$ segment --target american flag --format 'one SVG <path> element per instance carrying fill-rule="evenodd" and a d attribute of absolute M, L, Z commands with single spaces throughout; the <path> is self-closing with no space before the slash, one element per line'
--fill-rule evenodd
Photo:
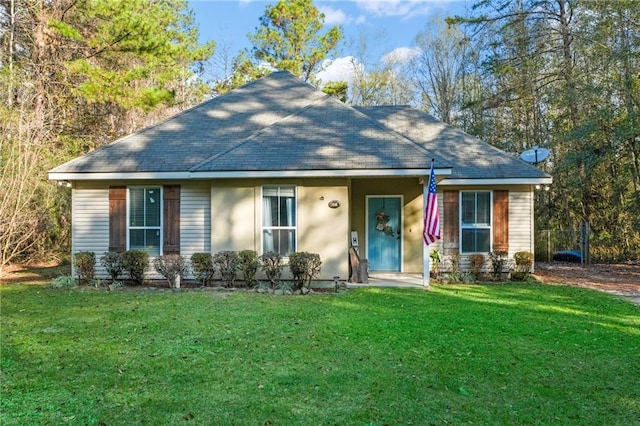
<path fill-rule="evenodd" d="M 433 163 L 432 161 L 430 176 L 427 199 L 425 205 L 424 224 L 423 235 L 426 246 L 441 238 L 441 234 L 437 200 L 437 193 Z"/>

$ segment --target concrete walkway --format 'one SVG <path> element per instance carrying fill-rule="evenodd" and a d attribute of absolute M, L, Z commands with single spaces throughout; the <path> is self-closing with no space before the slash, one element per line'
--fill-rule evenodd
<path fill-rule="evenodd" d="M 398 273 L 394 274 L 374 273 L 368 277 L 368 283 L 347 283 L 347 288 L 379 287 L 389 287 L 424 288 L 423 283 L 423 279 L 421 274 L 400 274 Z"/>

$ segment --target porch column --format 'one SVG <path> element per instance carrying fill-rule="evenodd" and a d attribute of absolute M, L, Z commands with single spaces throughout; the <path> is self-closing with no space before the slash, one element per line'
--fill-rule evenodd
<path fill-rule="evenodd" d="M 423 253 L 423 287 L 429 287 L 430 275 L 430 263 L 429 250 L 428 246 L 424 240 L 422 237 Z M 429 177 L 425 177 L 423 180 L 423 204 L 422 211 L 423 219 L 422 223 L 424 223 L 426 211 L 426 204 L 428 195 L 429 187 Z"/>

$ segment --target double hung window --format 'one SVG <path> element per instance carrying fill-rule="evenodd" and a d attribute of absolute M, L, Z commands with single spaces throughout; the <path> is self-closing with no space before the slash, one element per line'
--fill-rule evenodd
<path fill-rule="evenodd" d="M 160 187 L 129 187 L 128 208 L 128 246 L 129 250 L 140 250 L 145 251 L 151 256 L 158 256 L 161 254 L 162 228 L 161 208 L 162 204 L 162 191 Z"/>
<path fill-rule="evenodd" d="M 297 228 L 296 201 L 296 188 L 293 186 L 267 186 L 263 188 L 262 201 L 262 245 L 263 253 L 270 252 L 276 252 L 285 257 L 296 251 Z"/>
<path fill-rule="evenodd" d="M 490 252 L 491 242 L 491 191 L 465 191 L 461 193 L 461 244 L 463 253 L 483 253 Z"/>

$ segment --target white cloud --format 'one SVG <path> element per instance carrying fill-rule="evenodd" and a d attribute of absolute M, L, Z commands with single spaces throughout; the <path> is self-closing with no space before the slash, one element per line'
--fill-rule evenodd
<path fill-rule="evenodd" d="M 328 6 L 319 6 L 318 10 L 325 15 L 325 25 L 334 25 L 357 24 L 361 24 L 366 21 L 366 17 L 362 15 L 355 17 L 346 13 L 340 8 L 336 9 L 332 7 Z"/>
<path fill-rule="evenodd" d="M 335 9 L 331 7 L 325 6 L 321 6 L 317 9 L 326 16 L 324 21 L 325 25 L 339 25 L 344 24 L 347 20 L 347 15 L 340 9 Z"/>
<path fill-rule="evenodd" d="M 347 81 L 351 88 L 354 78 L 355 72 L 364 73 L 364 67 L 354 56 L 347 56 L 331 60 L 324 60 L 322 64 L 322 70 L 316 74 L 316 77 L 324 83 L 332 81 Z"/>
<path fill-rule="evenodd" d="M 376 16 L 385 17 L 393 16 L 394 17 L 402 17 L 402 19 L 406 19 L 420 15 L 426 15 L 430 13 L 432 9 L 428 1 L 422 0 L 356 0 L 356 5 L 361 9 Z"/>
<path fill-rule="evenodd" d="M 385 55 L 381 58 L 384 63 L 391 64 L 397 64 L 399 65 L 410 61 L 415 58 L 419 56 L 422 52 L 419 47 L 400 47 L 393 50 Z"/>

